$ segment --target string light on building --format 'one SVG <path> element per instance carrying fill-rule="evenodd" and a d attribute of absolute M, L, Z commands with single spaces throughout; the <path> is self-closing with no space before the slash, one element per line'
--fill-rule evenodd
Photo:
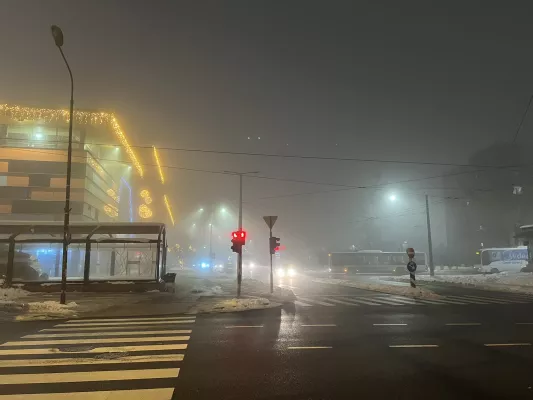
<path fill-rule="evenodd" d="M 105 212 L 108 216 L 113 218 L 118 217 L 118 209 L 112 205 L 111 204 L 107 204 L 104 206 L 104 210 Z"/>
<path fill-rule="evenodd" d="M 174 217 L 173 216 L 170 205 L 168 199 L 166 195 L 164 195 L 164 200 L 167 210 L 168 213 L 170 217 L 173 226 L 174 225 L 175 225 Z"/>
<path fill-rule="evenodd" d="M 118 203 L 119 203 L 120 199 L 118 195 L 116 193 L 112 188 L 108 188 L 110 189 L 107 189 L 106 193 Z"/>
<path fill-rule="evenodd" d="M 165 180 L 161 166 L 161 165 L 157 150 L 155 146 L 153 146 L 153 150 L 155 159 L 156 161 L 156 165 L 157 165 L 160 178 L 162 184 L 164 184 Z"/>
<path fill-rule="evenodd" d="M 131 161 L 137 170 L 140 176 L 143 177 L 144 173 L 143 169 L 136 156 L 129 144 L 124 133 L 121 128 L 115 115 L 111 113 L 98 112 L 74 111 L 74 119 L 76 124 L 97 125 L 109 125 L 119 140 L 121 144 L 125 149 Z M 45 122 L 60 121 L 65 123 L 69 123 L 69 110 L 63 109 L 52 109 L 25 107 L 14 105 L 0 104 L 0 114 L 19 121 L 23 121 L 27 120 L 41 122 Z"/>
<path fill-rule="evenodd" d="M 143 199 L 147 197 L 150 197 L 150 192 L 147 190 L 145 189 L 140 192 L 141 199 L 142 197 Z"/>
<path fill-rule="evenodd" d="M 141 218 L 145 219 L 150 218 L 153 214 L 151 209 L 145 204 L 141 204 L 138 209 L 138 214 Z"/>

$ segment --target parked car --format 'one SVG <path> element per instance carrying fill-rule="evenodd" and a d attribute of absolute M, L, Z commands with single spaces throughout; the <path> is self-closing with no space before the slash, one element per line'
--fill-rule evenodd
<path fill-rule="evenodd" d="M 32 281 L 37 281 L 48 280 L 48 275 L 42 272 L 42 270 L 38 261 L 35 257 L 27 253 L 21 252 L 15 252 L 13 274 L 13 280 Z M 0 250 L 0 278 L 4 280 L 7 272 L 8 251 Z"/>

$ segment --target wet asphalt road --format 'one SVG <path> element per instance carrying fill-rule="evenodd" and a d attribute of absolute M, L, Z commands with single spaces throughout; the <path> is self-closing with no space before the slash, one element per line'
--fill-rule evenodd
<path fill-rule="evenodd" d="M 493 304 L 372 306 L 316 306 L 310 307 L 288 306 L 278 309 L 202 316 L 198 319 L 174 398 L 179 399 L 318 399 L 384 398 L 389 399 L 437 398 L 451 399 L 533 398 L 533 346 L 533 304 L 519 296 L 457 288 L 437 288 L 449 295 L 470 295 L 502 300 L 526 301 L 522 303 Z M 301 282 L 293 284 L 297 293 L 308 298 L 334 299 L 338 296 L 371 299 L 377 293 L 350 288 Z"/>
<path fill-rule="evenodd" d="M 36 399 L 57 399 L 60 392 L 86 393 L 84 399 L 99 399 L 99 390 L 108 390 L 120 400 L 203 399 L 377 399 L 414 399 L 533 398 L 533 345 L 533 300 L 525 296 L 458 288 L 432 287 L 459 304 L 405 304 L 377 293 L 299 278 L 283 284 L 292 286 L 302 302 L 308 306 L 287 305 L 282 308 L 235 313 L 161 317 L 154 324 L 135 317 L 119 322 L 104 322 L 105 337 L 98 334 L 102 321 L 80 321 L 80 327 L 64 327 L 65 321 L 6 323 L 0 331 L 0 342 L 8 342 L 8 353 L 4 354 L 5 346 L 0 346 L 0 400 L 33 399 L 29 393 L 40 394 Z M 140 341 L 131 345 L 140 346 L 126 356 L 160 357 L 162 361 L 111 364 L 47 366 L 13 366 L 45 357 L 64 361 L 63 357 L 88 357 L 81 353 L 39 355 L 39 351 L 51 345 L 42 343 L 35 347 L 37 354 L 16 354 L 21 350 L 28 351 L 29 346 L 13 343 L 24 335 L 42 334 L 42 328 L 63 336 L 60 340 L 92 339 L 118 341 L 134 336 Z M 89 382 L 70 383 L 72 371 L 89 377 Z M 188 345 L 169 350 L 148 348 L 157 343 L 171 346 L 179 343 Z M 27 376 L 42 384 L 6 384 L 7 378 L 24 382 Z M 169 338 L 171 329 L 185 329 L 176 335 L 189 335 L 180 339 Z M 48 382 L 57 373 L 67 374 L 61 383 Z M 164 356 L 183 356 L 183 360 L 165 361 Z M 99 344 L 99 346 L 124 346 L 128 343 Z M 78 342 L 78 351 L 93 351 L 91 346 L 83 349 Z M 105 378 L 116 373 L 114 382 Z M 6 397 L 18 392 L 23 397 Z M 168 370 L 170 377 L 162 377 Z"/>

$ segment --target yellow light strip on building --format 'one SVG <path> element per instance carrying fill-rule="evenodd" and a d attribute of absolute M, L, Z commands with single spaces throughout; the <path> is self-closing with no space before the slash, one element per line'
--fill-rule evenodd
<path fill-rule="evenodd" d="M 175 225 L 175 223 L 171 209 L 168 199 L 166 195 L 164 195 L 164 201 L 169 215 L 173 226 Z"/>
<path fill-rule="evenodd" d="M 142 178 L 144 173 L 143 169 L 136 156 L 129 144 L 114 114 L 103 112 L 74 111 L 74 119 L 77 124 L 89 124 L 93 125 L 108 124 L 118 138 L 121 144 L 125 149 L 132 163 Z M 4 115 L 10 118 L 21 121 L 27 120 L 48 122 L 55 121 L 69 122 L 69 110 L 61 109 L 52 109 L 25 107 L 14 105 L 0 104 L 0 115 Z"/>
<path fill-rule="evenodd" d="M 161 166 L 160 159 L 159 159 L 157 150 L 155 146 L 153 146 L 154 155 L 158 169 L 161 182 L 164 184 L 165 181 L 163 173 Z"/>

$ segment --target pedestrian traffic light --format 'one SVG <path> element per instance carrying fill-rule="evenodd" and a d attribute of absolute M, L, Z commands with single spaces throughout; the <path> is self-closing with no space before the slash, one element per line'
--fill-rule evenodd
<path fill-rule="evenodd" d="M 246 238 L 246 231 L 240 230 L 242 231 L 236 231 L 232 232 L 232 244 L 233 244 L 231 248 L 233 252 L 237 253 L 242 254 L 242 248 L 245 244 Z"/>
<path fill-rule="evenodd" d="M 270 248 L 270 254 L 275 254 L 276 251 L 279 250 L 280 244 L 280 238 L 276 237 L 271 237 L 269 238 Z"/>

